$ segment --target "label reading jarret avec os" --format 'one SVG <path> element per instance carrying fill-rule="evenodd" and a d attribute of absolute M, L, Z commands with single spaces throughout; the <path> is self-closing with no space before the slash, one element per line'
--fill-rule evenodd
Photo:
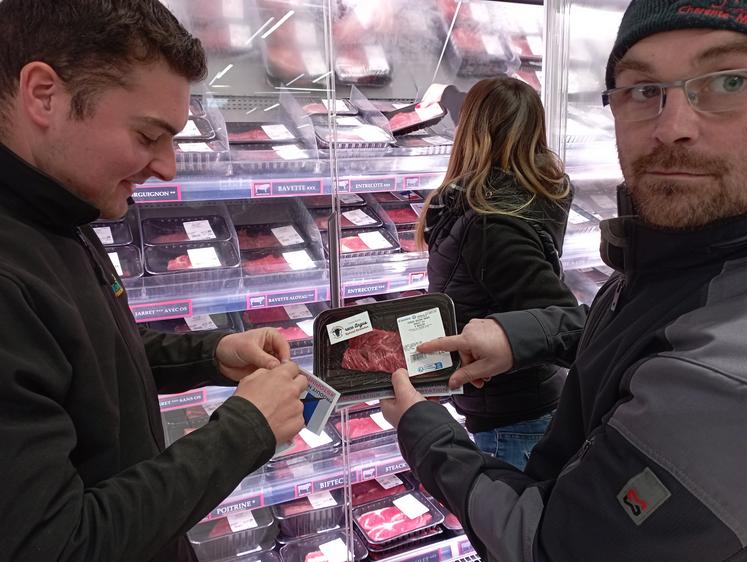
<path fill-rule="evenodd" d="M 408 372 L 411 377 L 447 368 L 453 365 L 449 352 L 419 353 L 416 349 L 421 343 L 445 336 L 445 332 L 439 308 L 434 308 L 406 316 L 397 319 L 400 337 L 402 342 Z"/>

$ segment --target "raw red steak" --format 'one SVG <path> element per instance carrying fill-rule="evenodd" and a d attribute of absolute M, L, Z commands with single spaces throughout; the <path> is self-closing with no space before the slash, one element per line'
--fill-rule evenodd
<path fill-rule="evenodd" d="M 307 554 L 304 559 L 304 562 L 328 562 L 328 558 L 320 551 L 315 551 Z"/>
<path fill-rule="evenodd" d="M 421 117 L 414 111 L 410 111 L 406 112 L 397 113 L 389 119 L 389 124 L 393 132 L 396 132 L 402 129 L 423 123 Z"/>
<path fill-rule="evenodd" d="M 368 503 L 380 499 L 398 494 L 406 490 L 404 483 L 393 487 L 389 489 L 385 489 L 375 480 L 371 480 L 358 483 L 352 486 L 352 504 L 354 507 Z"/>
<path fill-rule="evenodd" d="M 167 271 L 173 271 L 187 269 L 193 268 L 188 255 L 184 254 L 169 260 L 167 266 Z"/>
<path fill-rule="evenodd" d="M 386 209 L 386 211 L 392 221 L 396 224 L 411 224 L 416 223 L 418 219 L 418 214 L 409 206 L 407 207 Z"/>
<path fill-rule="evenodd" d="M 354 236 L 346 236 L 341 238 L 341 249 L 342 253 L 348 253 L 361 252 L 370 250 L 370 249 L 361 238 L 356 235 Z"/>
<path fill-rule="evenodd" d="M 322 103 L 310 103 L 302 107 L 307 114 L 324 114 L 328 113 L 326 106 Z"/>
<path fill-rule="evenodd" d="M 244 321 L 250 324 L 261 324 L 273 322 L 287 321 L 289 318 L 283 306 L 244 311 L 243 316 Z"/>
<path fill-rule="evenodd" d="M 152 243 L 172 243 L 189 241 L 189 238 L 186 232 L 173 232 L 159 235 L 153 238 Z"/>
<path fill-rule="evenodd" d="M 350 439 L 354 439 L 378 433 L 383 433 L 385 432 L 374 420 L 369 417 L 362 418 L 357 418 L 349 419 L 347 427 L 350 432 Z M 338 421 L 335 425 L 336 428 L 341 435 L 344 435 L 345 433 L 342 427 L 342 422 Z"/>
<path fill-rule="evenodd" d="M 249 259 L 243 259 L 243 268 L 250 274 L 256 274 L 291 271 L 291 269 L 289 265 L 283 257 L 278 255 L 269 254 L 261 258 Z"/>
<path fill-rule="evenodd" d="M 393 539 L 426 526 L 432 519 L 431 513 L 426 513 L 413 519 L 408 519 L 404 513 L 398 508 L 394 506 L 390 506 L 365 513 L 361 515 L 357 518 L 357 522 L 366 535 L 369 540 L 373 542 L 381 542 Z"/>
<path fill-rule="evenodd" d="M 211 538 L 218 537 L 230 534 L 233 532 L 228 522 L 228 518 L 221 518 L 215 522 L 214 526 L 211 530 L 208 536 Z"/>
<path fill-rule="evenodd" d="M 367 372 L 393 372 L 400 368 L 406 368 L 406 363 L 399 333 L 376 329 L 370 332 L 354 338 L 350 340 L 347 348 L 343 355 L 341 367 L 348 370 Z"/>
<path fill-rule="evenodd" d="M 280 509 L 283 517 L 287 517 L 307 512 L 313 510 L 313 507 L 308 499 L 305 497 L 280 505 Z"/>
<path fill-rule="evenodd" d="M 290 342 L 303 340 L 307 339 L 311 339 L 302 329 L 296 326 L 289 327 L 281 327 L 277 328 L 284 337 Z"/>
<path fill-rule="evenodd" d="M 254 142 L 269 141 L 271 140 L 265 131 L 260 128 L 252 128 L 254 129 L 242 130 L 228 130 L 228 138 L 229 142 Z"/>
<path fill-rule="evenodd" d="M 279 247 L 280 243 L 272 233 L 246 229 L 237 229 L 237 233 L 239 244 L 239 248 L 242 250 L 253 250 L 267 248 Z"/>

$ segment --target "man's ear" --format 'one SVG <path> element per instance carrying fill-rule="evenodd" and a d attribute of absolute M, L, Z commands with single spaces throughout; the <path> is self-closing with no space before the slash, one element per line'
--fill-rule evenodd
<path fill-rule="evenodd" d="M 54 117 L 62 111 L 69 112 L 69 97 L 62 80 L 54 69 L 44 62 L 35 61 L 27 64 L 22 68 L 19 78 L 19 88 L 17 98 L 20 102 L 23 113 L 38 127 L 47 128 L 53 123 Z"/>

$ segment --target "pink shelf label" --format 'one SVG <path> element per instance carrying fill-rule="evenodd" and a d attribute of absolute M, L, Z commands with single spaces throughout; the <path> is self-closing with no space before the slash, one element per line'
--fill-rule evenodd
<path fill-rule="evenodd" d="M 403 179 L 402 189 L 408 190 L 425 189 L 438 187 L 445 174 L 431 173 L 429 174 L 421 174 L 409 176 L 404 176 Z"/>
<path fill-rule="evenodd" d="M 206 397 L 206 391 L 203 389 L 195 391 L 191 391 L 187 393 L 167 395 L 159 395 L 159 407 L 162 412 L 182 408 L 193 405 L 205 403 Z"/>
<path fill-rule="evenodd" d="M 378 282 L 362 284 L 346 285 L 343 288 L 343 297 L 348 298 L 375 294 L 379 294 L 388 292 L 390 285 L 389 281 L 381 281 L 383 282 Z"/>
<path fill-rule="evenodd" d="M 392 176 L 387 177 L 350 178 L 350 192 L 373 192 L 392 191 L 396 190 L 396 177 Z"/>
<path fill-rule="evenodd" d="M 132 198 L 137 203 L 162 202 L 175 202 L 182 201 L 182 189 L 180 184 L 170 184 L 169 185 L 149 186 L 136 186 Z"/>
<path fill-rule="evenodd" d="M 255 509 L 264 505 L 264 498 L 262 493 L 254 496 L 243 498 L 240 500 L 228 502 L 224 502 L 209 513 L 205 520 L 210 520 L 227 516 L 231 514 Z"/>
<path fill-rule="evenodd" d="M 322 194 L 322 179 L 290 179 L 288 180 L 256 181 L 252 183 L 252 191 L 254 197 L 293 196 L 315 194 Z"/>
<path fill-rule="evenodd" d="M 247 309 L 265 308 L 284 305 L 301 304 L 317 302 L 319 299 L 319 295 L 317 289 L 306 289 L 306 290 L 259 294 L 247 294 Z"/>
<path fill-rule="evenodd" d="M 173 301 L 153 303 L 138 305 L 131 305 L 130 307 L 134 317 L 137 322 L 153 321 L 180 318 L 187 316 L 192 316 L 192 300 L 184 300 L 182 301 Z"/>

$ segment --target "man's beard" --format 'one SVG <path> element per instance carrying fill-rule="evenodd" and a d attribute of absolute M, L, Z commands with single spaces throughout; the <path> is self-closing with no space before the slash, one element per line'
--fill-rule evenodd
<path fill-rule="evenodd" d="M 707 157 L 678 146 L 661 146 L 653 152 L 639 158 L 628 165 L 622 164 L 629 194 L 638 214 L 646 223 L 663 228 L 684 229 L 700 227 L 721 219 L 747 213 L 747 186 L 737 183 L 739 174 L 735 174 L 729 160 L 719 157 Z M 705 175 L 699 180 L 685 181 L 647 176 L 645 172 L 652 171 L 682 171 Z"/>

